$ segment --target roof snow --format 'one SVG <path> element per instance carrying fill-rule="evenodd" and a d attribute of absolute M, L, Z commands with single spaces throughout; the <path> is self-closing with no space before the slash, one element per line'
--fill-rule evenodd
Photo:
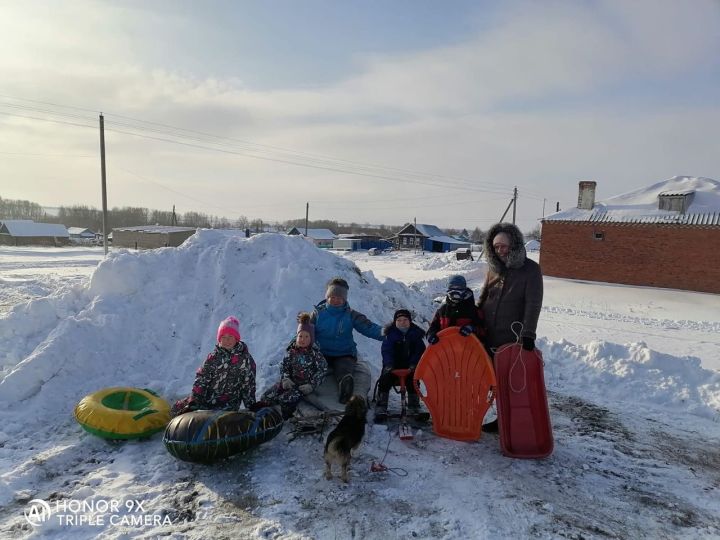
<path fill-rule="evenodd" d="M 37 223 L 30 220 L 6 220 L 1 222 L 0 232 L 7 234 L 14 237 L 60 237 L 69 238 L 69 233 L 65 226 L 61 224 L 45 223 Z"/>
<path fill-rule="evenodd" d="M 143 226 L 119 227 L 113 228 L 113 230 L 120 231 L 137 231 L 149 233 L 169 233 L 180 232 L 195 231 L 198 229 L 194 227 L 168 226 L 157 225 L 153 226 L 147 225 Z"/>
<path fill-rule="evenodd" d="M 592 209 L 571 208 L 546 217 L 545 221 L 581 221 L 643 223 L 666 223 L 712 225 L 720 225 L 720 182 L 709 178 L 682 176 L 677 176 L 652 185 L 596 202 Z M 684 214 L 675 211 L 659 209 L 658 196 L 688 195 L 694 193 L 693 199 Z"/>
<path fill-rule="evenodd" d="M 313 229 L 307 228 L 307 236 L 316 240 L 333 240 L 338 237 L 329 229 Z M 305 231 L 304 227 L 294 227 L 301 235 L 305 236 Z"/>
<path fill-rule="evenodd" d="M 462 241 L 447 235 L 440 229 L 436 226 L 427 224 L 417 224 L 415 227 L 418 232 L 432 241 L 448 244 L 455 244 L 465 246 L 471 245 L 468 241 Z"/>

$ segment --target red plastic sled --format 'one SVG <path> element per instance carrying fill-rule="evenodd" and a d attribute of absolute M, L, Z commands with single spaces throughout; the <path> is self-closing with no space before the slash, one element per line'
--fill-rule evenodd
<path fill-rule="evenodd" d="M 482 435 L 481 427 L 482 421 L 493 400 L 495 384 L 495 376 L 489 356 L 475 336 L 461 337 L 458 327 L 450 327 L 439 332 L 440 341 L 426 349 L 415 371 L 414 382 L 418 394 L 424 402 L 432 417 L 433 431 L 439 436 L 462 441 L 477 441 Z"/>
<path fill-rule="evenodd" d="M 537 349 L 530 351 L 525 351 L 519 343 L 503 345 L 495 354 L 494 359 L 497 381 L 497 408 L 501 450 L 504 455 L 515 458 L 545 458 L 553 452 L 553 439 L 544 379 L 542 353 Z"/>

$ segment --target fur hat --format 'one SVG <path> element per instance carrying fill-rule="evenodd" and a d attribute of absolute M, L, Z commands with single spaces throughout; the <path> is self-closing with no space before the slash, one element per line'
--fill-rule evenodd
<path fill-rule="evenodd" d="M 332 296 L 337 296 L 342 298 L 346 301 L 348 295 L 349 287 L 348 283 L 344 279 L 337 277 L 330 279 L 327 285 L 325 296 L 326 299 Z"/>
<path fill-rule="evenodd" d="M 410 311 L 406 309 L 399 309 L 394 313 L 393 322 L 395 322 L 400 317 L 405 317 L 412 321 L 412 317 Z"/>
<path fill-rule="evenodd" d="M 238 319 L 232 316 L 229 316 L 221 322 L 218 328 L 217 335 L 217 341 L 219 342 L 222 336 L 226 335 L 230 335 L 234 337 L 240 342 L 241 338 L 239 331 L 239 323 Z"/>
<path fill-rule="evenodd" d="M 308 312 L 300 312 L 297 317 L 298 325 L 296 333 L 298 335 L 301 331 L 305 331 L 309 333 L 311 340 L 311 345 L 315 340 L 315 325 L 310 322 L 311 316 Z"/>
<path fill-rule="evenodd" d="M 465 278 L 461 275 L 452 275 L 448 280 L 447 286 L 447 290 L 456 289 L 463 290 L 467 288 L 467 284 Z"/>

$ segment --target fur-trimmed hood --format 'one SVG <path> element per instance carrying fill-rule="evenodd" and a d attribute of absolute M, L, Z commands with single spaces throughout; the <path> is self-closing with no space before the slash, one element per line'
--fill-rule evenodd
<path fill-rule="evenodd" d="M 510 223 L 497 223 L 490 228 L 484 242 L 484 252 L 491 271 L 498 275 L 502 274 L 508 268 L 514 269 L 521 268 L 525 262 L 526 256 L 526 251 L 524 245 L 524 238 L 522 233 L 518 227 Z M 501 232 L 507 234 L 510 238 L 511 243 L 507 263 L 503 263 L 495 253 L 492 244 L 494 237 Z"/>

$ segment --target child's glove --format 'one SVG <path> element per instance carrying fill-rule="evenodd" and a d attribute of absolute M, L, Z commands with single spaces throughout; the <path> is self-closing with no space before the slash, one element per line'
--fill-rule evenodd
<path fill-rule="evenodd" d="M 522 340 L 522 348 L 525 350 L 529 351 L 533 351 L 535 347 L 535 341 L 533 338 L 527 337 L 523 337 Z"/>
<path fill-rule="evenodd" d="M 303 385 L 298 386 L 298 390 L 304 394 L 305 395 L 311 394 L 313 390 L 312 385 L 308 384 L 301 384 Z"/>
<path fill-rule="evenodd" d="M 285 378 L 283 378 L 281 382 L 282 387 L 284 390 L 288 390 L 295 386 L 291 379 Z"/>
<path fill-rule="evenodd" d="M 436 334 L 432 334 L 427 337 L 427 339 L 428 343 L 432 345 L 437 344 L 439 341 L 440 339 Z"/>
<path fill-rule="evenodd" d="M 474 331 L 474 327 L 470 325 L 465 325 L 460 328 L 459 332 L 461 336 L 466 337 L 473 333 Z"/>

